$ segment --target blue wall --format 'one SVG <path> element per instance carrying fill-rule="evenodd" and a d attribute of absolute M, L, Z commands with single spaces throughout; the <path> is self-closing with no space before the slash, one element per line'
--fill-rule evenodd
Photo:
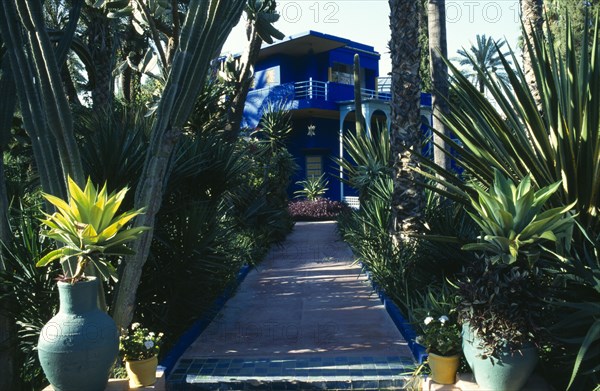
<path fill-rule="evenodd" d="M 378 70 L 379 54 L 374 51 L 372 47 L 355 43 L 352 43 L 352 47 L 342 47 L 326 52 L 315 54 L 310 53 L 301 57 L 297 57 L 281 54 L 276 54 L 261 60 L 255 65 L 255 89 L 260 89 L 267 86 L 265 78 L 266 72 L 270 69 L 277 69 L 278 78 L 276 84 L 300 81 L 305 81 L 311 79 L 319 81 L 328 81 L 329 73 L 329 69 L 335 63 L 347 64 L 352 68 L 354 55 L 358 52 L 360 59 L 361 67 L 364 71 L 365 78 L 364 88 L 375 89 L 375 80 L 379 74 Z"/>
<path fill-rule="evenodd" d="M 338 168 L 331 158 L 339 156 L 339 125 L 338 120 L 333 119 L 317 118 L 299 118 L 293 121 L 293 130 L 287 145 L 289 151 L 296 158 L 296 162 L 301 167 L 292 180 L 293 184 L 290 194 L 299 189 L 295 182 L 306 179 L 306 155 L 322 156 L 322 169 L 329 184 L 325 196 L 332 199 L 340 200 L 340 189 Z M 308 136 L 307 128 L 309 124 L 315 125 L 315 136 Z"/>
<path fill-rule="evenodd" d="M 375 52 L 373 47 L 346 40 L 338 37 L 329 36 L 325 38 L 345 44 L 345 46 L 317 54 L 309 53 L 302 57 L 279 53 L 270 56 L 258 62 L 255 67 L 255 81 L 254 88 L 248 95 L 244 111 L 244 119 L 241 125 L 251 128 L 256 127 L 262 114 L 269 102 L 287 102 L 288 109 L 292 110 L 293 120 L 293 130 L 287 146 L 300 168 L 293 179 L 293 184 L 290 189 L 290 195 L 299 188 L 294 182 L 306 179 L 306 156 L 322 156 L 322 169 L 329 183 L 326 196 L 337 201 L 341 198 L 339 177 L 339 168 L 331 158 L 339 155 L 339 108 L 337 102 L 353 100 L 354 96 L 353 85 L 329 82 L 329 69 L 336 63 L 346 64 L 350 68 L 343 71 L 351 72 L 355 53 L 359 54 L 361 67 L 364 71 L 365 80 L 363 87 L 369 89 L 375 89 L 378 75 L 379 54 Z M 311 80 L 321 82 L 327 82 L 327 100 L 319 96 L 312 99 L 295 99 L 294 82 Z M 431 106 L 431 97 L 424 93 L 421 98 L 421 105 Z M 315 136 L 307 136 L 307 129 L 309 124 L 315 125 Z M 354 130 L 354 121 L 344 123 L 344 131 Z M 344 196 L 356 195 L 355 190 L 345 186 Z M 322 33 L 309 32 L 312 34 L 325 37 Z M 303 110 L 300 117 L 298 110 Z"/>

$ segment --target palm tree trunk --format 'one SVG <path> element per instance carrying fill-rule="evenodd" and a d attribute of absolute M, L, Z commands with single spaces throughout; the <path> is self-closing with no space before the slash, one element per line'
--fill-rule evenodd
<path fill-rule="evenodd" d="M 123 61 L 128 59 L 135 65 L 139 64 L 143 57 L 145 48 L 146 48 L 145 38 L 137 34 L 133 26 L 133 17 L 130 17 L 129 19 L 122 50 L 123 55 L 121 59 Z M 129 103 L 134 102 L 139 98 L 141 91 L 141 73 L 129 66 L 127 66 L 123 71 L 121 75 L 121 87 L 124 100 Z"/>
<path fill-rule="evenodd" d="M 432 96 L 432 101 L 433 117 L 432 124 L 434 129 L 443 134 L 448 133 L 444 125 L 440 120 L 441 116 L 448 114 L 448 106 L 447 102 L 449 87 L 447 66 L 442 58 L 447 58 L 447 44 L 446 23 L 445 0 L 428 0 L 428 19 L 429 47 L 431 78 L 433 87 Z M 445 168 L 449 168 L 449 161 L 448 157 L 444 152 L 446 149 L 446 144 L 443 138 L 434 133 L 433 137 L 434 147 L 434 162 L 438 165 Z"/>
<path fill-rule="evenodd" d="M 538 87 L 536 82 L 533 68 L 531 52 L 527 42 L 528 41 L 531 46 L 533 43 L 533 36 L 538 33 L 542 33 L 543 21 L 543 0 L 520 0 L 521 12 L 521 18 L 524 28 L 525 41 L 522 56 L 523 54 L 523 68 L 526 81 L 538 108 L 541 109 L 541 99 Z"/>
<path fill-rule="evenodd" d="M 421 146 L 420 117 L 420 83 L 419 70 L 421 50 L 419 43 L 419 19 L 417 2 L 413 0 L 389 0 L 391 37 L 389 46 L 391 52 L 392 72 L 391 130 L 390 134 L 392 159 L 391 163 L 394 170 L 394 191 L 392 196 L 393 222 L 392 230 L 395 238 L 399 238 L 399 234 L 417 230 L 420 220 L 424 202 L 423 192 L 415 184 L 415 173 L 410 167 L 415 165 L 410 152 L 419 150 Z"/>
<path fill-rule="evenodd" d="M 96 75 L 95 85 L 92 88 L 92 93 L 93 109 L 101 113 L 105 113 L 109 112 L 112 105 L 113 89 L 113 78 L 112 73 L 114 61 L 112 46 L 112 41 L 110 25 L 112 22 L 105 14 L 103 10 L 87 6 L 87 15 L 89 19 L 89 23 L 87 32 L 88 46 L 94 66 Z"/>

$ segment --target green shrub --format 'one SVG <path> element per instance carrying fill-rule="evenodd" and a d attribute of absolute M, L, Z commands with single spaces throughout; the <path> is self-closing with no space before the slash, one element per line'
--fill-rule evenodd
<path fill-rule="evenodd" d="M 55 248 L 52 241 L 39 235 L 39 220 L 43 215 L 39 205 L 25 209 L 17 209 L 13 211 L 12 228 L 14 240 L 2 249 L 6 270 L 0 273 L 0 284 L 3 288 L 0 292 L 1 308 L 7 309 L 9 318 L 14 319 L 16 332 L 18 340 L 12 342 L 17 351 L 15 358 L 15 366 L 19 371 L 20 378 L 23 383 L 23 389 L 27 389 L 26 385 L 35 389 L 40 389 L 44 386 L 46 381 L 39 362 L 36 348 L 40 332 L 45 323 L 54 315 L 58 308 L 58 293 L 55 287 L 58 270 L 53 271 L 46 268 L 37 268 L 34 261 Z"/>
<path fill-rule="evenodd" d="M 294 192 L 297 198 L 301 197 L 305 198 L 309 201 L 314 201 L 320 198 L 328 189 L 328 180 L 325 179 L 325 174 L 318 177 L 312 176 L 304 180 L 295 182 L 297 185 L 301 186 L 301 189 Z"/>
<path fill-rule="evenodd" d="M 594 299 L 598 297 L 597 277 L 600 266 L 597 260 L 600 240 L 600 133 L 600 62 L 599 20 L 598 15 L 594 24 L 587 21 L 581 44 L 576 43 L 567 19 L 567 39 L 561 52 L 556 51 L 553 37 L 536 36 L 533 42 L 524 42 L 531 48 L 536 82 L 540 96 L 539 102 L 533 97 L 514 53 L 509 58 L 499 53 L 509 81 L 508 86 L 495 78 L 493 72 L 476 68 L 492 99 L 488 99 L 451 63 L 454 99 L 449 101 L 450 113 L 441 119 L 457 139 L 452 139 L 443 135 L 449 147 L 447 153 L 452 154 L 463 171 L 459 174 L 444 169 L 423 157 L 418 157 L 421 162 L 420 172 L 432 181 L 428 187 L 471 210 L 468 184 L 475 182 L 488 189 L 492 184 L 495 170 L 517 183 L 530 175 L 532 188 L 541 189 L 562 180 L 560 185 L 548 200 L 547 209 L 558 208 L 574 203 L 579 229 L 575 230 L 571 253 L 564 257 L 548 257 L 539 259 L 547 276 L 545 284 L 552 287 L 552 296 L 545 298 L 564 305 L 544 310 L 544 327 L 554 330 L 555 346 L 543 352 L 549 361 L 557 364 L 546 364 L 556 388 L 563 389 L 570 384 L 572 388 L 583 389 L 598 387 L 597 349 L 600 338 Z M 563 322 L 553 325 L 559 318 L 574 320 L 575 327 L 569 327 Z"/>

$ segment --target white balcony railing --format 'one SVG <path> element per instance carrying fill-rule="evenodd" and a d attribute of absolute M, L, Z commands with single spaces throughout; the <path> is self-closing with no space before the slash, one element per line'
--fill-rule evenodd
<path fill-rule="evenodd" d="M 311 80 L 295 82 L 294 84 L 295 94 L 295 99 L 319 99 L 328 100 L 328 87 L 327 82 L 317 81 L 310 79 Z"/>
<path fill-rule="evenodd" d="M 382 92 L 378 90 L 374 90 L 361 88 L 361 95 L 362 99 L 377 99 L 385 101 L 390 101 L 391 99 L 391 93 L 387 92 Z"/>
<path fill-rule="evenodd" d="M 294 99 L 314 99 L 329 100 L 330 98 L 336 100 L 353 100 L 353 93 L 352 86 L 343 84 L 326 82 L 309 79 L 304 81 L 294 82 Z M 391 100 L 391 95 L 388 91 L 377 89 L 378 90 L 361 88 L 361 97 L 364 99 L 377 99 L 385 101 Z M 337 85 L 336 93 L 331 93 L 330 88 L 333 85 Z M 345 87 L 345 89 L 340 91 L 339 85 Z"/>

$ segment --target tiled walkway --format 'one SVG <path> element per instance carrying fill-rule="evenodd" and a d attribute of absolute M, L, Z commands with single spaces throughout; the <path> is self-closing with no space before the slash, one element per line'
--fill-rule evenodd
<path fill-rule="evenodd" d="M 357 265 L 353 264 L 351 250 L 338 238 L 335 222 L 321 223 L 298 223 L 282 247 L 274 249 L 267 259 L 247 276 L 235 295 L 197 340 L 187 349 L 167 379 L 167 388 L 171 390 L 219 389 L 223 390 L 244 389 L 400 389 L 402 384 L 403 374 L 413 362 L 410 350 Z"/>

